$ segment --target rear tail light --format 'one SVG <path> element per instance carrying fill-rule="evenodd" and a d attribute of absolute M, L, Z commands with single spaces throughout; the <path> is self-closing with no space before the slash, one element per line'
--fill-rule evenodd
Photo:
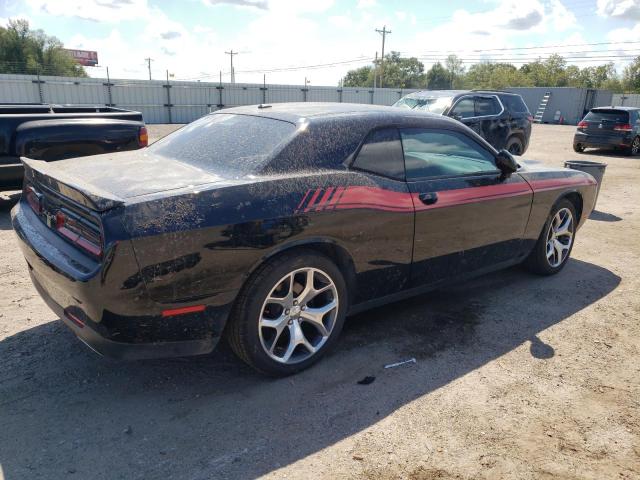
<path fill-rule="evenodd" d="M 146 127 L 145 128 L 144 126 L 140 128 L 139 133 L 138 139 L 139 147 L 144 147 L 148 146 L 148 133 Z"/>
<path fill-rule="evenodd" d="M 627 132 L 631 132 L 633 129 L 633 127 L 629 124 L 618 124 L 614 126 L 614 130 L 616 131 Z"/>
<path fill-rule="evenodd" d="M 588 128 L 588 122 L 584 121 L 580 121 L 577 126 L 578 129 L 580 130 Z"/>
<path fill-rule="evenodd" d="M 57 211 L 55 218 L 55 228 L 58 233 L 87 252 L 97 257 L 102 256 L 102 238 L 101 234 L 78 218 L 76 218 L 63 211 Z"/>
<path fill-rule="evenodd" d="M 38 214 L 41 214 L 43 210 L 42 195 L 35 190 L 32 186 L 26 185 L 23 190 L 23 194 L 34 212 Z"/>

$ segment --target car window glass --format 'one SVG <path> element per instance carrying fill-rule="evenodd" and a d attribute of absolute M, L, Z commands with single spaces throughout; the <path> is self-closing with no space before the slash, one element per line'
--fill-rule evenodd
<path fill-rule="evenodd" d="M 627 123 L 629 122 L 629 116 L 628 112 L 619 110 L 609 109 L 601 109 L 597 110 L 593 110 L 588 113 L 584 119 L 585 121 L 602 122 Z"/>
<path fill-rule="evenodd" d="M 452 110 L 450 114 L 464 118 L 469 118 L 475 116 L 475 108 L 474 101 L 473 97 L 465 97 L 458 101 Z"/>
<path fill-rule="evenodd" d="M 265 164 L 278 145 L 287 139 L 294 133 L 296 126 L 291 123 L 264 117 L 219 113 L 206 115 L 149 146 L 148 151 L 157 155 L 178 159 L 182 162 L 213 172 L 231 176 L 241 176 L 258 172 Z"/>
<path fill-rule="evenodd" d="M 406 176 L 408 180 L 421 178 L 464 175 L 485 172 L 492 172 L 496 170 L 495 162 L 493 154 L 465 135 L 457 132 L 443 130 L 403 129 L 400 133 L 404 152 Z"/>
<path fill-rule="evenodd" d="M 497 115 L 500 111 L 500 107 L 495 97 L 476 97 L 475 106 L 475 112 L 476 116 L 482 116 Z"/>
<path fill-rule="evenodd" d="M 529 112 L 528 108 L 521 97 L 518 95 L 502 95 L 501 99 L 506 109 L 513 113 L 524 113 L 528 114 Z"/>
<path fill-rule="evenodd" d="M 399 134 L 396 128 L 391 129 L 386 129 L 376 130 L 370 133 L 362 146 L 354 163 L 354 167 L 374 173 L 397 179 L 404 179 L 405 177 L 403 157 Z"/>

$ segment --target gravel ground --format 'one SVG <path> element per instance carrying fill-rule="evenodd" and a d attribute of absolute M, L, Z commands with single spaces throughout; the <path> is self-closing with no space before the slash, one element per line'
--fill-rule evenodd
<path fill-rule="evenodd" d="M 600 160 L 609 163 L 596 212 L 578 234 L 573 257 L 562 273 L 552 278 L 535 277 L 515 268 L 492 274 L 450 289 L 374 310 L 349 319 L 336 350 L 315 367 L 292 378 L 276 380 L 261 377 L 242 364 L 224 347 L 205 357 L 117 364 L 96 356 L 73 337 L 37 295 L 28 278 L 25 262 L 17 249 L 9 218 L 11 196 L 4 195 L 0 220 L 0 479 L 211 479 L 215 478 L 388 479 L 640 479 L 640 294 L 640 159 L 613 155 L 575 155 L 570 148 L 574 127 L 535 125 L 528 157 L 558 167 L 567 159 Z M 386 370 L 384 364 L 416 357 L 417 363 Z M 151 135 L 156 137 L 175 127 L 151 125 Z M 377 377 L 371 385 L 356 384 L 365 376 Z"/>

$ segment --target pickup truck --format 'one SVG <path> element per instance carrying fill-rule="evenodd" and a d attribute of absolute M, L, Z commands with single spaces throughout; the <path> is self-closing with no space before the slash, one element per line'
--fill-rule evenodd
<path fill-rule="evenodd" d="M 141 113 L 117 108 L 100 106 L 77 106 L 38 104 L 0 104 L 0 190 L 18 189 L 22 187 L 23 169 L 20 157 L 26 157 L 39 160 L 52 161 L 75 157 L 138 149 L 147 146 L 148 136 L 144 121 Z"/>

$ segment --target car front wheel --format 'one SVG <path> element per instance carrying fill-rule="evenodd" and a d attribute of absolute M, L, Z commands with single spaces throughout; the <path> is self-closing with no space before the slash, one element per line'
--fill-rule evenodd
<path fill-rule="evenodd" d="M 507 143 L 506 150 L 513 155 L 522 155 L 524 148 L 522 141 L 517 137 L 510 137 Z"/>
<path fill-rule="evenodd" d="M 532 272 L 542 275 L 551 275 L 559 272 L 567 264 L 573 245 L 576 226 L 576 216 L 574 204 L 566 199 L 561 199 L 552 209 L 541 234 L 533 250 L 523 264 Z"/>
<path fill-rule="evenodd" d="M 241 359 L 260 372 L 275 376 L 286 376 L 305 369 L 320 359 L 336 340 L 342 328 L 348 304 L 345 281 L 340 271 L 332 261 L 325 256 L 310 250 L 299 250 L 291 253 L 286 253 L 269 261 L 258 270 L 247 283 L 239 297 L 227 330 L 227 338 L 233 350 Z"/>

